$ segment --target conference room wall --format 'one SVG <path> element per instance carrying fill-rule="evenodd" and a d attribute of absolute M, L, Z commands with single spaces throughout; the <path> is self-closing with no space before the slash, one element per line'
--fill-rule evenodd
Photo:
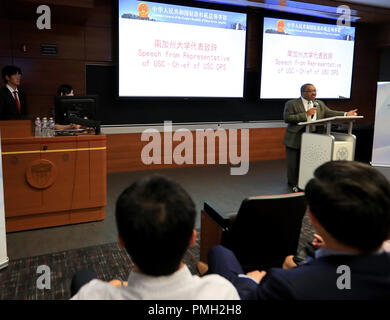
<path fill-rule="evenodd" d="M 27 94 L 29 114 L 33 116 L 50 116 L 58 86 L 64 83 L 71 84 L 77 94 L 86 94 L 85 65 L 91 63 L 112 64 L 113 42 L 112 27 L 113 11 L 112 2 L 105 0 L 96 0 L 94 1 L 77 1 L 69 2 L 65 5 L 50 5 L 52 17 L 51 22 L 51 30 L 39 30 L 36 25 L 36 21 L 39 16 L 35 11 L 40 4 L 21 1 L 17 1 L 11 6 L 3 2 L 0 5 L 0 27 L 2 31 L 0 35 L 0 67 L 10 63 L 20 66 L 23 72 L 22 88 Z M 57 56 L 45 56 L 41 54 L 41 44 L 57 44 Z M 27 44 L 27 52 L 23 52 L 22 46 Z M 57 0 L 52 3 L 59 3 Z"/>
<path fill-rule="evenodd" d="M 373 124 L 375 117 L 376 92 L 377 86 L 377 82 L 379 78 L 380 64 L 380 51 L 377 34 L 378 35 L 379 26 L 363 24 L 357 27 L 355 46 L 355 56 L 353 68 L 351 95 L 351 100 L 333 100 L 328 102 L 328 106 L 336 110 L 345 110 L 351 108 L 359 108 L 358 112 L 365 117 L 363 122 Z"/>
<path fill-rule="evenodd" d="M 114 60 L 114 38 L 113 31 L 115 20 L 113 2 L 109 0 L 95 0 L 92 8 L 82 8 L 51 5 L 52 15 L 52 30 L 39 30 L 36 26 L 36 20 L 38 16 L 36 12 L 37 4 L 28 2 L 18 1 L 18 10 L 12 10 L 7 17 L 0 20 L 1 33 L 0 38 L 1 43 L 0 56 L 10 58 L 12 62 L 21 66 L 24 73 L 23 88 L 27 92 L 30 103 L 30 114 L 34 115 L 39 110 L 41 116 L 48 115 L 52 106 L 52 101 L 49 97 L 54 95 L 57 87 L 62 83 L 71 83 L 79 94 L 85 94 L 85 65 L 90 63 L 105 64 L 112 64 Z M 359 108 L 360 112 L 365 115 L 365 122 L 373 122 L 376 91 L 376 83 L 378 79 L 380 54 L 378 47 L 390 39 L 390 28 L 372 25 L 360 25 L 357 32 L 354 69 L 351 100 L 343 101 L 330 100 L 329 104 L 336 109 L 343 109 L 347 105 Z M 258 14 L 251 12 L 248 19 L 248 49 L 246 67 L 247 71 L 257 71 L 259 64 L 259 40 L 260 34 L 258 26 L 260 18 Z M 54 57 L 43 57 L 40 53 L 40 45 L 45 43 L 56 43 L 58 47 L 58 55 Z M 25 53 L 21 51 L 21 44 L 28 44 L 29 51 Z"/>
<path fill-rule="evenodd" d="M 53 103 L 53 97 L 58 86 L 63 83 L 69 83 L 73 85 L 77 95 L 86 93 L 86 64 L 115 65 L 115 18 L 114 1 L 108 0 L 82 1 L 69 1 L 64 5 L 54 5 L 61 2 L 52 0 L 50 6 L 52 13 L 52 30 L 39 30 L 36 26 L 36 20 L 38 16 L 36 9 L 39 4 L 27 1 L 1 2 L 2 9 L 0 13 L 0 66 L 11 63 L 19 65 L 24 73 L 22 87 L 28 96 L 29 112 L 32 116 L 49 116 Z M 347 107 L 354 107 L 359 108 L 359 112 L 365 116 L 364 122 L 374 123 L 376 92 L 376 82 L 379 78 L 380 62 L 380 48 L 390 45 L 390 27 L 383 25 L 375 25 L 363 24 L 358 26 L 356 37 L 355 57 L 351 99 L 338 101 L 334 100 L 328 101 L 329 106 L 342 111 Z M 249 10 L 248 19 L 248 26 L 246 72 L 254 74 L 258 71 L 261 62 L 259 56 L 261 31 L 259 27 L 262 18 L 258 11 Z M 42 56 L 40 52 L 40 45 L 45 43 L 58 45 L 58 54 L 54 57 Z M 28 44 L 28 51 L 23 53 L 21 49 L 22 44 Z M 281 101 L 278 114 L 282 115 L 283 103 Z"/>
<path fill-rule="evenodd" d="M 379 81 L 390 81 L 390 46 L 381 49 L 381 59 L 380 61 L 381 65 L 380 70 Z"/>
<path fill-rule="evenodd" d="M 160 132 L 161 146 L 161 164 L 155 164 L 145 165 L 141 158 L 142 149 L 149 143 L 141 141 L 141 133 L 111 134 L 107 135 L 107 173 L 118 172 L 148 170 L 188 166 L 197 166 L 205 164 L 196 164 L 196 153 L 200 151 L 196 147 L 196 136 L 194 131 L 192 131 L 193 147 L 193 164 L 183 164 L 179 165 L 174 162 L 171 164 L 164 164 L 164 134 Z M 282 143 L 283 137 L 285 132 L 285 128 L 262 128 L 258 129 L 249 129 L 249 162 L 279 159 L 285 158 L 285 149 Z M 208 140 L 205 138 L 204 147 L 204 163 L 207 164 L 206 162 L 209 157 L 215 155 L 215 164 L 219 164 L 221 155 L 219 152 L 219 139 L 216 139 L 214 151 L 208 152 L 207 146 Z M 241 133 L 238 129 L 237 153 L 241 155 Z M 227 137 L 226 156 L 229 164 L 229 137 Z M 179 142 L 172 142 L 172 151 L 174 152 L 177 145 L 184 141 Z"/>

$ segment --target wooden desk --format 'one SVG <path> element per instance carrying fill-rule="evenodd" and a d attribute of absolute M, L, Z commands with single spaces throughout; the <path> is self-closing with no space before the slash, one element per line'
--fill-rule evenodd
<path fill-rule="evenodd" d="M 2 154 L 6 231 L 9 232 L 100 220 L 105 219 L 106 191 L 106 135 L 81 135 L 76 137 L 44 137 L 2 138 Z"/>

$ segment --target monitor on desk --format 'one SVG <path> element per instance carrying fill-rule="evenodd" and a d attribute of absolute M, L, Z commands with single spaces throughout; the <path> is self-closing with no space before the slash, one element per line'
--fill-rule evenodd
<path fill-rule="evenodd" d="M 55 122 L 59 124 L 67 124 L 71 123 L 70 118 L 74 117 L 91 120 L 96 120 L 96 115 L 98 103 L 98 96 L 94 95 L 87 95 L 85 96 L 59 96 L 55 97 Z"/>

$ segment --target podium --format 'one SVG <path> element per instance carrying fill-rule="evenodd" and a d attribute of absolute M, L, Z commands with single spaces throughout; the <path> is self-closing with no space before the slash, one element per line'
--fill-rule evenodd
<path fill-rule="evenodd" d="M 305 131 L 302 135 L 301 144 L 300 160 L 298 186 L 300 189 L 304 189 L 307 183 L 313 176 L 315 169 L 326 162 L 334 160 L 345 160 L 350 161 L 354 160 L 356 143 L 356 138 L 352 133 L 353 122 L 358 119 L 362 119 L 364 116 L 353 116 L 349 117 L 343 116 L 337 116 L 333 117 L 312 121 L 298 123 L 298 125 L 306 126 Z M 333 123 L 341 123 L 341 122 L 349 124 L 348 133 L 339 133 L 331 132 L 331 127 Z M 314 132 L 317 126 L 325 127 L 324 133 L 318 133 Z"/>

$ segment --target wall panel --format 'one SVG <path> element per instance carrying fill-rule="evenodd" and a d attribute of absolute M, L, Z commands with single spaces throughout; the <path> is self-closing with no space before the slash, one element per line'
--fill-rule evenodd
<path fill-rule="evenodd" d="M 5 56 L 11 57 L 11 48 L 10 27 L 9 23 L 11 23 L 7 20 L 0 20 L 0 31 L 1 29 L 0 36 L 0 57 Z"/>
<path fill-rule="evenodd" d="M 29 22 L 18 22 L 18 24 L 12 25 L 12 52 L 14 57 L 21 58 L 37 58 L 54 59 L 77 60 L 85 60 L 84 43 L 85 32 L 83 27 L 70 25 L 64 25 L 54 24 L 51 30 L 39 30 L 35 25 L 35 21 L 31 21 Z M 46 57 L 41 55 L 41 44 L 53 44 L 57 45 L 58 53 L 55 57 Z M 26 43 L 29 47 L 29 52 L 25 53 L 21 51 L 21 46 Z"/>
<path fill-rule="evenodd" d="M 196 154 L 195 139 L 193 133 L 194 148 L 193 157 L 193 164 L 178 165 L 174 163 L 170 164 L 157 164 L 145 165 L 141 159 L 141 154 L 142 150 L 149 142 L 141 141 L 141 133 L 131 133 L 127 134 L 107 134 L 107 173 L 129 171 L 146 170 L 187 166 L 195 166 Z M 285 158 L 285 149 L 282 143 L 285 128 L 267 128 L 263 129 L 250 129 L 249 161 L 257 161 L 277 159 L 281 159 Z M 215 145 L 216 164 L 219 160 L 218 138 Z M 161 157 L 163 163 L 163 139 L 161 135 L 162 144 L 161 149 L 162 154 Z M 241 143 L 239 139 L 237 149 L 240 154 Z M 172 146 L 173 151 L 179 142 L 174 142 Z M 206 154 L 206 140 L 204 149 Z M 205 153 L 205 163 L 207 158 Z"/>
<path fill-rule="evenodd" d="M 113 51 L 113 45 L 112 32 L 111 28 L 93 27 L 86 27 L 85 31 L 86 33 L 85 39 L 86 55 L 86 61 L 112 61 L 113 59 L 112 55 Z"/>
<path fill-rule="evenodd" d="M 81 60 L 66 60 L 46 59 L 42 58 L 38 59 L 15 58 L 14 63 L 23 69 L 23 79 L 22 86 L 29 95 L 55 95 L 58 86 L 64 83 L 69 83 L 74 87 L 75 91 L 82 95 L 85 91 L 85 63 Z"/>

